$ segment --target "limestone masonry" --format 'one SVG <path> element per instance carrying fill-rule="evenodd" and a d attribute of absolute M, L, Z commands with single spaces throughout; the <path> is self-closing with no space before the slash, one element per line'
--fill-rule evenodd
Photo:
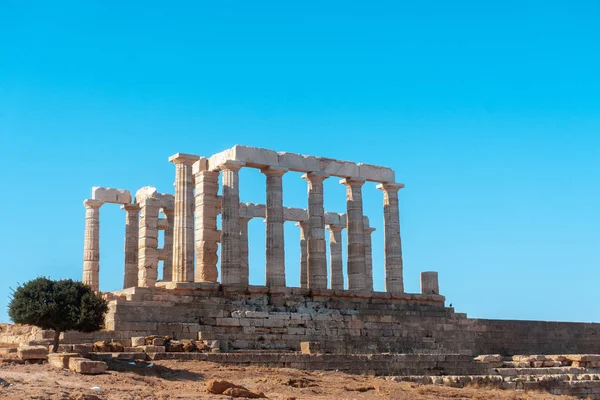
<path fill-rule="evenodd" d="M 394 171 L 385 167 L 275 151 L 239 145 L 209 157 L 178 153 L 168 159 L 175 165 L 175 195 L 159 193 L 152 187 L 140 188 L 133 197 L 128 190 L 94 187 L 91 198 L 84 201 L 86 212 L 83 272 L 83 281 L 100 292 L 100 210 L 105 203 L 119 204 L 125 212 L 125 221 L 123 290 L 104 294 L 110 303 L 104 331 L 92 334 L 65 333 L 63 342 L 67 344 L 98 340 L 124 340 L 155 335 L 204 341 L 224 351 L 245 350 L 301 350 L 301 343 L 323 353 L 345 354 L 416 353 L 472 355 L 498 353 L 505 355 L 538 354 L 600 353 L 600 324 L 470 319 L 446 306 L 440 291 L 437 272 L 422 272 L 420 293 L 404 293 L 398 193 L 404 185 L 397 182 Z M 384 218 L 385 292 L 373 291 L 372 234 L 374 230 L 363 210 L 363 184 L 374 181 L 381 192 Z M 266 227 L 266 286 L 249 286 L 248 223 L 253 218 L 264 219 Z M 264 174 L 266 183 L 265 205 L 240 202 L 239 173 L 241 168 L 257 168 Z M 302 172 L 307 185 L 307 209 L 287 208 L 283 203 L 283 176 L 289 171 Z M 323 181 L 335 177 L 346 187 L 347 212 L 340 214 L 324 210 Z M 285 248 L 300 246 L 300 288 L 286 287 Z M 285 243 L 284 222 L 295 222 L 300 231 L 300 243 Z M 347 246 L 347 265 L 341 255 L 344 235 Z M 164 232 L 164 246 L 159 248 L 159 233 Z M 329 260 L 326 255 L 326 233 L 329 238 Z M 160 260 L 163 264 L 162 279 L 158 281 Z M 349 279 L 344 287 L 343 270 Z M 221 231 L 216 223 L 220 213 Z"/>

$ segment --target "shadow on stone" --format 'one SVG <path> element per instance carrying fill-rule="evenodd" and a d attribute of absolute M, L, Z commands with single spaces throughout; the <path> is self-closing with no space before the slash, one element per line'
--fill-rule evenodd
<path fill-rule="evenodd" d="M 130 372 L 145 376 L 149 376 L 158 377 L 170 381 L 196 381 L 204 379 L 204 375 L 183 369 L 175 369 L 159 365 L 144 361 L 136 361 L 112 360 L 107 362 L 109 370 L 120 372 Z"/>

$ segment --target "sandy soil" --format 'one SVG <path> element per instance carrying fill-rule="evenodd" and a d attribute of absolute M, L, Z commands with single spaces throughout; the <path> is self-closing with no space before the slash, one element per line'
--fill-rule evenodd
<path fill-rule="evenodd" d="M 162 361 L 154 363 L 138 363 L 132 365 L 125 361 L 110 363 L 108 373 L 95 376 L 87 376 L 52 368 L 47 364 L 20 364 L 10 361 L 14 356 L 0 356 L 0 399 L 75 399 L 84 400 L 109 399 L 230 399 L 226 396 L 206 393 L 206 383 L 211 379 L 227 380 L 257 392 L 262 392 L 270 399 L 290 400 L 295 399 L 444 399 L 564 399 L 569 398 L 534 392 L 504 391 L 491 389 L 473 388 L 457 389 L 430 385 L 426 386 L 408 383 L 389 382 L 383 378 L 353 375 L 335 372 L 307 371 L 258 367 L 225 367 L 213 363 L 189 361 Z M 97 385 L 101 391 L 91 390 Z"/>

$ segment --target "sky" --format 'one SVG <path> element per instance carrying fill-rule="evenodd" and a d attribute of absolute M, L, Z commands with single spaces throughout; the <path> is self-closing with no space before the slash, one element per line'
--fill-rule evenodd
<path fill-rule="evenodd" d="M 421 271 L 439 270 L 440 291 L 455 308 L 469 317 L 600 322 L 597 292 L 600 269 L 600 4 L 593 1 L 318 1 L 121 2 L 0 0 L 0 204 L 3 214 L 0 229 L 0 322 L 9 322 L 6 310 L 12 288 L 37 276 L 81 279 L 85 212 L 82 201 L 91 196 L 91 186 L 117 187 L 132 191 L 149 185 L 173 194 L 174 168 L 167 157 L 178 152 L 208 156 L 238 144 L 387 166 L 395 169 L 397 180 L 407 186 L 399 192 L 406 291 L 418 293 Z M 123 278 L 124 211 L 114 204 L 101 208 L 100 290 L 120 290 Z M 383 290 L 383 196 L 370 182 L 364 186 L 364 209 L 374 227 L 373 252 L 375 290 Z M 250 283 L 264 284 L 264 221 L 250 222 Z M 285 225 L 287 284 L 299 286 L 299 229 L 291 223 Z M 265 178 L 258 170 L 243 169 L 240 174 L 241 201 L 265 203 Z M 284 206 L 307 208 L 306 184 L 297 172 L 284 175 Z M 325 210 L 345 213 L 345 191 L 337 178 L 325 180 Z"/>

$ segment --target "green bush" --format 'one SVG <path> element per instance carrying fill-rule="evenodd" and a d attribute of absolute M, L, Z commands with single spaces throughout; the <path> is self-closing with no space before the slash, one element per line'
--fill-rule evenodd
<path fill-rule="evenodd" d="M 69 330 L 74 330 L 82 332 L 93 332 L 103 328 L 104 316 L 108 309 L 107 302 L 97 294 L 88 286 L 82 283 L 71 280 L 51 280 L 44 277 L 39 277 L 20 286 L 13 292 L 9 307 L 9 316 L 13 322 L 37 326 L 43 329 L 51 329 L 55 331 L 53 352 L 57 351 L 60 333 Z"/>

